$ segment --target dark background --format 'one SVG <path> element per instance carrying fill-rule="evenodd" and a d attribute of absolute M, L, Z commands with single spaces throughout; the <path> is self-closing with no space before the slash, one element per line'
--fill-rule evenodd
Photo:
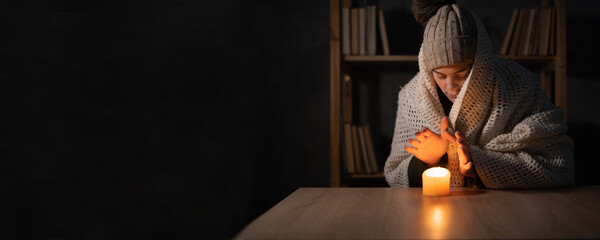
<path fill-rule="evenodd" d="M 306 1 L 227 0 L 213 1 L 174 0 L 102 1 L 89 2 L 70 0 L 26 1 L 0 1 L 0 101 L 2 112 L 0 175 L 0 238 L 8 239 L 226 239 L 234 237 L 246 225 L 299 187 L 326 187 L 329 180 L 329 2 L 320 0 Z M 597 154 L 593 152 L 600 127 L 600 81 L 595 70 L 599 65 L 600 42 L 596 1 L 567 1 L 569 132 L 576 144 L 577 185 L 598 184 L 589 168 Z M 511 7 L 500 1 L 470 2 L 480 14 L 488 26 L 491 37 L 500 42 L 512 8 L 528 1 L 516 1 Z M 381 2 L 407 21 L 407 1 L 389 1 Z M 396 20 L 389 26 L 402 32 L 403 21 Z M 401 37 L 394 44 L 404 45 Z M 405 39 L 412 45 L 415 37 Z"/>

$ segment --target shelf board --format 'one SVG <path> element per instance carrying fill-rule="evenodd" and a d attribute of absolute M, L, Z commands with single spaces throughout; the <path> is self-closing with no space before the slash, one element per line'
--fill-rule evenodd
<path fill-rule="evenodd" d="M 418 55 L 366 55 L 362 56 L 356 55 L 343 55 L 343 60 L 348 63 L 397 63 L 395 64 L 404 63 L 418 63 Z M 510 56 L 498 55 L 498 57 L 508 59 L 514 60 L 516 62 L 526 64 L 544 63 L 548 63 L 554 61 L 555 56 Z"/>

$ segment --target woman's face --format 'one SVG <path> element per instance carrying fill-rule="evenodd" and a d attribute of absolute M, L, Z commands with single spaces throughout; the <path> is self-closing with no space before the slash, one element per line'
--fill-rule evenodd
<path fill-rule="evenodd" d="M 454 102 L 464 83 L 469 75 L 472 65 L 470 64 L 455 64 L 457 65 L 452 65 L 440 67 L 432 70 L 433 76 L 436 82 L 439 87 L 444 93 L 450 101 Z"/>

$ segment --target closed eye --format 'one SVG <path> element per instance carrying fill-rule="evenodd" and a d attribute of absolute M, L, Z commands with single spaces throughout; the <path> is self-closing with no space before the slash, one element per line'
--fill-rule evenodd
<path fill-rule="evenodd" d="M 434 71 L 435 74 L 434 74 L 436 78 L 441 79 L 445 79 L 447 76 L 444 74 L 437 72 Z"/>

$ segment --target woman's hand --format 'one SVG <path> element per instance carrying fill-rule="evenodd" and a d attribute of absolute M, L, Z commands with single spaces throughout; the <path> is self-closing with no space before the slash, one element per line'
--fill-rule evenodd
<path fill-rule="evenodd" d="M 443 155 L 447 152 L 448 143 L 448 139 L 439 134 L 434 132 L 427 128 L 422 128 L 419 132 L 415 133 L 415 139 L 409 139 L 408 143 L 413 146 L 405 146 L 405 150 L 413 155 L 422 161 L 429 165 L 434 165 L 438 163 Z M 447 132 L 448 124 L 448 118 L 444 117 L 440 123 L 441 133 Z"/>
<path fill-rule="evenodd" d="M 454 137 L 453 135 L 447 132 L 443 132 L 443 137 L 449 141 L 453 141 L 457 147 L 457 151 L 459 159 L 459 164 L 461 172 L 464 176 L 471 177 L 475 177 L 475 169 L 471 160 L 470 146 L 464 137 L 457 130 Z"/>

